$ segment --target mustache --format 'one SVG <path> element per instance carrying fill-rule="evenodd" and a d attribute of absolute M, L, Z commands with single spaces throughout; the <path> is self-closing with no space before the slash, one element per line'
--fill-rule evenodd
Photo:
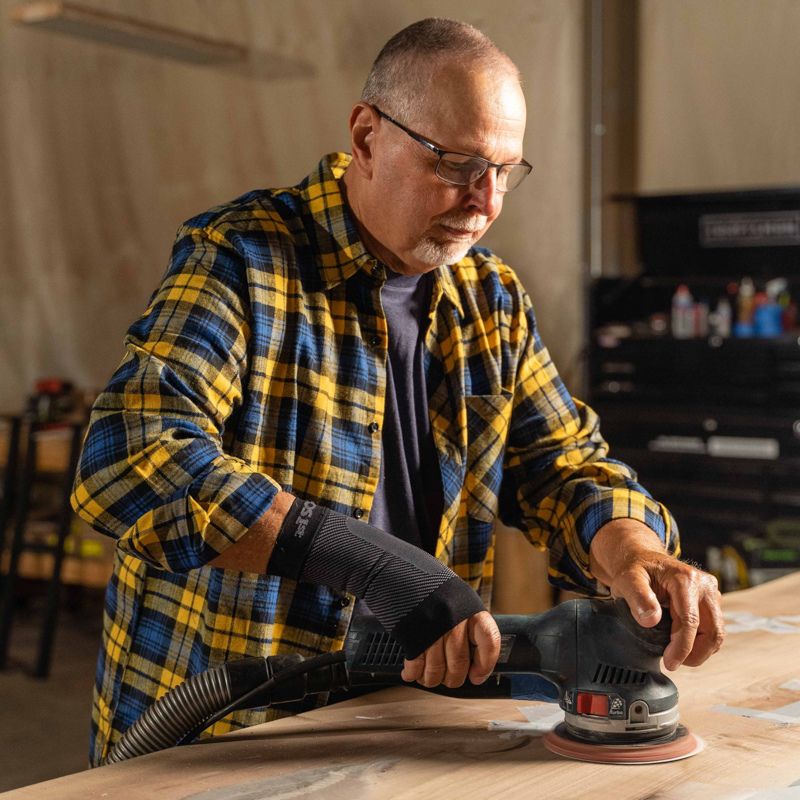
<path fill-rule="evenodd" d="M 456 213 L 450 213 L 441 216 L 436 220 L 440 224 L 464 232 L 476 232 L 481 230 L 486 226 L 487 218 L 483 216 L 478 216 Z"/>

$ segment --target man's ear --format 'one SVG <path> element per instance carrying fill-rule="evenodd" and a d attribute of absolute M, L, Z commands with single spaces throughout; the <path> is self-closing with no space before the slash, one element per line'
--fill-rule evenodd
<path fill-rule="evenodd" d="M 352 164 L 367 178 L 371 177 L 372 172 L 373 156 L 374 126 L 377 116 L 370 105 L 360 101 L 354 107 L 351 113 L 349 122 L 351 135 L 351 142 Z"/>

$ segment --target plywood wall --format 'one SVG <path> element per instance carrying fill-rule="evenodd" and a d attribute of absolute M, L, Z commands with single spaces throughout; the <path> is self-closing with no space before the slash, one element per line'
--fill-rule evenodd
<path fill-rule="evenodd" d="M 17 409 L 39 375 L 61 375 L 86 388 L 101 387 L 120 359 L 123 331 L 142 310 L 165 267 L 176 226 L 189 216 L 253 188 L 293 183 L 305 176 L 323 153 L 347 147 L 347 116 L 375 54 L 389 36 L 413 20 L 436 14 L 461 18 L 481 26 L 517 61 L 524 75 L 531 114 L 526 154 L 534 166 L 533 177 L 510 200 L 488 243 L 516 266 L 534 297 L 543 330 L 565 375 L 575 381 L 583 333 L 581 298 L 581 203 L 582 1 L 573 0 L 472 0 L 401 0 L 376 3 L 365 0 L 218 0 L 83 0 L 84 4 L 229 40 L 311 63 L 314 71 L 303 77 L 269 76 L 265 78 L 191 65 L 11 24 L 7 17 L 16 0 L 0 0 L 0 271 L 0 410 Z"/>
<path fill-rule="evenodd" d="M 0 265 L 0 410 L 17 410 L 38 376 L 62 376 L 87 389 L 102 387 L 121 357 L 123 333 L 145 306 L 166 265 L 174 232 L 183 219 L 253 188 L 292 184 L 306 175 L 325 152 L 348 147 L 347 119 L 373 58 L 387 38 L 411 21 L 433 15 L 457 17 L 481 26 L 519 64 L 530 108 L 525 154 L 534 166 L 533 176 L 506 203 L 503 215 L 485 241 L 515 266 L 534 299 L 545 340 L 573 390 L 580 383 L 583 330 L 582 202 L 583 0 L 427 0 L 293 0 L 80 0 L 85 4 L 235 42 L 313 64 L 312 74 L 293 78 L 279 74 L 262 77 L 185 64 L 10 24 L 7 18 L 15 0 L 0 0 Z M 501 610 L 512 611 L 538 606 L 544 560 L 516 535 L 504 530 L 497 566 Z"/>
<path fill-rule="evenodd" d="M 639 190 L 653 192 L 692 189 L 762 187 L 800 183 L 800 3 L 795 0 L 642 0 L 640 5 L 639 156 Z"/>

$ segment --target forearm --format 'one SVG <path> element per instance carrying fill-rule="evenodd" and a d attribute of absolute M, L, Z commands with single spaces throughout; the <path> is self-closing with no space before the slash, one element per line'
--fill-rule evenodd
<path fill-rule="evenodd" d="M 600 578 L 590 564 L 590 547 L 599 530 L 613 521 L 627 517 L 656 533 L 672 554 L 678 551 L 678 530 L 667 509 L 650 495 L 638 481 L 635 471 L 627 465 L 609 457 L 609 448 L 601 433 L 599 416 L 591 408 L 567 393 L 537 336 L 533 336 L 520 369 L 521 379 L 516 390 L 505 459 L 500 514 L 505 523 L 523 530 L 530 540 L 550 550 L 550 579 L 560 587 L 583 592 L 597 592 L 600 588 L 594 578 Z"/>
<path fill-rule="evenodd" d="M 383 627 L 401 643 L 408 658 L 416 658 L 437 640 L 460 623 L 486 609 L 475 591 L 443 563 L 427 552 L 364 522 L 281 492 L 273 503 L 278 506 L 268 512 L 238 541 L 212 562 L 212 566 L 252 570 L 255 564 L 264 565 L 269 574 L 328 587 L 364 600 Z"/>
<path fill-rule="evenodd" d="M 283 522 L 294 500 L 294 496 L 287 492 L 281 491 L 276 496 L 270 506 L 254 525 L 237 541 L 210 562 L 208 566 L 243 572 L 265 572 Z"/>

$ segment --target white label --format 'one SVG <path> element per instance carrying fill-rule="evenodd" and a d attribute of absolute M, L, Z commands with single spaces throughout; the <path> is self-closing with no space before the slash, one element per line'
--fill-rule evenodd
<path fill-rule="evenodd" d="M 706 450 L 705 442 L 699 437 L 672 435 L 659 435 L 657 438 L 648 442 L 648 449 L 657 452 L 665 452 L 705 454 Z"/>
<path fill-rule="evenodd" d="M 709 455 L 716 457 L 737 458 L 744 458 L 774 460 L 778 459 L 780 454 L 780 448 L 778 440 L 771 438 L 719 436 L 712 436 L 708 438 L 707 447 Z"/>
<path fill-rule="evenodd" d="M 800 244 L 800 211 L 796 210 L 701 215 L 699 219 L 699 237 L 701 246 L 707 248 L 718 247 L 783 246 Z"/>

